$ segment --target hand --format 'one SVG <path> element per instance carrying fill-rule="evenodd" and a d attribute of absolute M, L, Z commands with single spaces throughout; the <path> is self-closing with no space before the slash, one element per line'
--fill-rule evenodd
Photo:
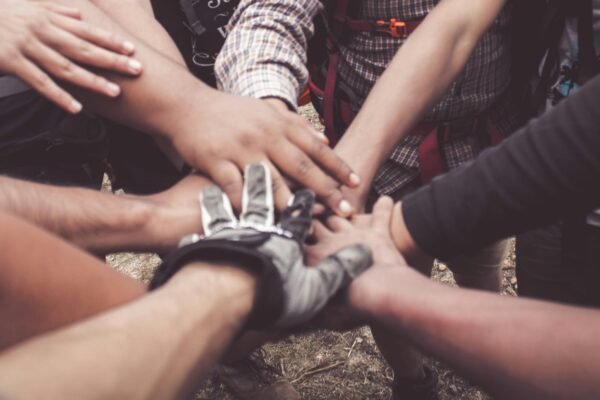
<path fill-rule="evenodd" d="M 303 186 L 313 190 L 337 215 L 350 216 L 353 212 L 351 205 L 344 199 L 340 189 L 341 184 L 356 188 L 359 184 L 359 178 L 328 146 L 323 143 L 308 122 L 294 113 L 276 109 L 264 101 L 215 92 L 203 98 L 200 113 L 190 117 L 188 121 L 180 121 L 178 133 L 172 137 L 174 147 L 186 162 L 209 177 L 226 192 L 235 208 L 240 210 L 243 181 L 241 172 L 246 164 L 263 161 L 270 168 L 273 186 L 275 204 L 279 210 L 283 210 L 291 197 L 291 192 L 279 171 Z"/>
<path fill-rule="evenodd" d="M 360 243 L 367 244 L 373 251 L 375 265 L 405 265 L 404 257 L 397 250 L 391 236 L 390 227 L 394 204 L 392 199 L 388 197 L 382 197 L 376 202 L 372 214 L 368 215 L 363 214 L 353 217 L 351 221 L 334 216 L 328 218 L 325 225 L 318 221 L 314 222 L 314 236 L 317 242 L 315 245 L 306 245 L 305 250 L 309 264 L 313 264 L 329 254 L 349 245 Z"/>
<path fill-rule="evenodd" d="M 161 193 L 149 196 L 144 196 L 143 199 L 151 204 L 153 209 L 145 242 L 152 245 L 152 251 L 167 253 L 176 249 L 182 237 L 200 231 L 202 227 L 199 197 L 202 190 L 212 185 L 209 179 L 193 174 L 186 177 L 169 189 Z"/>
<path fill-rule="evenodd" d="M 201 260 L 227 264 L 232 262 L 255 273 L 259 280 L 255 309 L 249 323 L 250 327 L 270 327 L 287 328 L 301 324 L 316 315 L 337 292 L 348 284 L 371 264 L 371 254 L 367 246 L 357 245 L 348 247 L 328 257 L 313 268 L 307 268 L 303 263 L 302 244 L 312 221 L 311 212 L 315 195 L 307 189 L 296 193 L 290 205 L 284 212 L 279 223 L 274 225 L 273 201 L 269 169 L 264 164 L 256 163 L 246 167 L 243 208 L 239 222 L 235 217 L 227 197 L 216 185 L 202 191 L 202 221 L 205 237 L 195 235 L 185 238 L 182 242 L 183 247 L 171 256 L 158 270 L 151 284 L 153 288 L 162 285 L 182 267 L 195 260 Z"/>
<path fill-rule="evenodd" d="M 350 221 L 335 217 L 330 217 L 327 221 L 327 228 L 319 222 L 315 222 L 315 236 L 317 240 L 317 245 L 306 246 L 306 254 L 310 264 L 318 261 L 324 255 L 350 244 L 363 243 L 371 247 L 374 257 L 374 264 L 372 268 L 361 275 L 351 283 L 346 291 L 327 306 L 312 323 L 318 327 L 337 330 L 345 330 L 368 323 L 373 309 L 372 305 L 381 299 L 382 288 L 388 288 L 385 270 L 391 268 L 405 267 L 406 263 L 401 254 L 397 251 L 391 236 L 390 227 L 393 205 L 392 199 L 388 197 L 381 197 L 375 205 L 372 215 L 357 215 Z"/>
<path fill-rule="evenodd" d="M 120 93 L 119 86 L 79 65 L 83 64 L 135 76 L 141 73 L 141 64 L 129 57 L 134 51 L 133 44 L 116 37 L 108 32 L 91 26 L 80 20 L 80 14 L 78 10 L 56 4 L 26 0 L 0 0 L 0 9 L 3 14 L 3 21 L 0 27 L 0 72 L 17 76 L 50 100 L 69 112 L 76 113 L 82 109 L 82 105 L 50 78 L 48 74 L 77 86 L 94 91 L 110 97 L 117 97 Z"/>

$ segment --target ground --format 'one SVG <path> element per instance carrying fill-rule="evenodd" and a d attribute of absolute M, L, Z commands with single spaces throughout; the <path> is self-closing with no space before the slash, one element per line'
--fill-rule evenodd
<path fill-rule="evenodd" d="M 367 327 L 344 333 L 328 332 L 320 332 L 299 336 L 292 336 L 279 343 L 266 345 L 258 354 L 272 373 L 291 381 L 305 400 L 345 399 L 350 400 L 388 400 L 390 395 L 389 385 L 392 378 L 392 372 L 378 352 L 369 329 Z M 488 395 L 470 384 L 440 363 L 434 360 L 427 360 L 438 376 L 438 392 L 441 400 L 458 399 L 472 400 L 491 399 Z M 153 270 L 160 261 L 156 255 L 123 253 L 109 256 L 108 260 L 113 267 L 137 279 L 147 282 L 152 275 Z M 205 381 L 196 399 L 224 400 L 235 399 L 223 384 L 216 378 L 212 376 Z M 503 285 L 503 295 L 516 295 L 516 280 L 514 272 L 514 246 L 503 265 L 504 280 Z M 436 263 L 432 275 L 434 280 L 450 285 L 455 285 L 452 274 L 445 265 Z M 310 107 L 305 107 L 301 113 L 314 124 L 319 127 L 318 117 Z"/>

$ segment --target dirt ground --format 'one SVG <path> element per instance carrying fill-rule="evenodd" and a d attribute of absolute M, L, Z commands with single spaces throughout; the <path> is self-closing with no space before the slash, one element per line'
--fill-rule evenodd
<path fill-rule="evenodd" d="M 281 342 L 267 345 L 257 354 L 264 360 L 271 373 L 289 380 L 300 393 L 303 399 L 314 400 L 346 399 L 351 400 L 387 400 L 390 396 L 389 385 L 392 379 L 392 372 L 379 353 L 369 329 L 365 327 L 345 333 L 329 332 L 324 331 L 300 336 L 292 336 Z M 459 399 L 478 400 L 491 398 L 437 361 L 429 359 L 428 363 L 438 375 L 438 391 L 440 400 Z M 109 256 L 108 261 L 114 268 L 142 281 L 148 281 L 160 260 L 156 255 L 123 253 Z M 215 376 L 209 376 L 197 395 L 197 399 L 216 400 L 231 400 L 235 399 L 225 386 Z M 515 296 L 517 283 L 514 272 L 514 246 L 503 265 L 504 280 L 503 285 L 503 295 Z M 447 285 L 455 285 L 451 271 L 443 264 L 436 263 L 432 275 L 433 279 Z M 308 107 L 302 110 L 302 114 L 319 127 L 318 119 L 312 109 Z"/>

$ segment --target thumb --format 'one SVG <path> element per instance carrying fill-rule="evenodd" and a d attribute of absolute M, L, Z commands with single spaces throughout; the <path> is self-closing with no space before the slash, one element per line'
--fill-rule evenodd
<path fill-rule="evenodd" d="M 316 271 L 318 271 L 324 285 L 328 286 L 328 293 L 331 298 L 334 295 L 341 289 L 349 285 L 352 280 L 372 265 L 373 261 L 372 252 L 368 246 L 361 244 L 356 244 L 345 248 L 329 256 L 315 266 Z"/>
<path fill-rule="evenodd" d="M 372 264 L 372 256 L 371 251 L 366 245 L 354 245 L 343 249 L 325 259 L 314 267 L 308 268 L 303 265 L 295 271 L 296 278 L 289 280 L 287 290 L 289 296 L 284 308 L 284 313 L 276 325 L 280 327 L 293 327 L 310 320 L 322 310 L 328 302 L 339 290 L 344 288 L 357 276 Z"/>

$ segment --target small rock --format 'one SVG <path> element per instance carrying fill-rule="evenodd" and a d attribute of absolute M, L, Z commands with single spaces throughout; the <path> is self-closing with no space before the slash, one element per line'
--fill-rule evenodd
<path fill-rule="evenodd" d="M 517 284 L 517 279 L 516 277 L 512 277 L 510 280 L 510 282 L 513 286 Z"/>
<path fill-rule="evenodd" d="M 443 264 L 440 264 L 438 268 L 439 270 L 439 271 L 443 272 L 447 270 L 447 266 Z"/>

